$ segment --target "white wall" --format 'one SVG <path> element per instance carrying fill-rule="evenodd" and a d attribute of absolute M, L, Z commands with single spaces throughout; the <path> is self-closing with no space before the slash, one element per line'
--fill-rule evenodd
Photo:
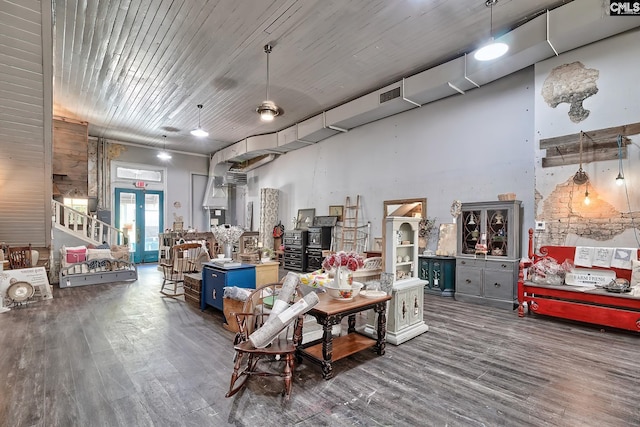
<path fill-rule="evenodd" d="M 372 222 L 372 237 L 382 236 L 383 200 L 427 197 L 428 217 L 436 217 L 439 223 L 451 223 L 450 207 L 455 198 L 464 202 L 496 200 L 499 193 L 513 192 L 523 201 L 525 230 L 533 225 L 534 160 L 533 155 L 534 127 L 534 83 L 533 66 L 486 86 L 360 127 L 282 156 L 271 163 L 250 172 L 247 199 L 259 207 L 260 188 L 280 188 L 280 217 L 286 228 L 292 228 L 291 220 L 300 208 L 316 208 L 316 215 L 328 215 L 328 205 L 343 205 L 346 197 L 361 195 L 362 205 L 360 219 Z M 436 239 L 431 240 L 428 247 L 435 249 Z"/>
<path fill-rule="evenodd" d="M 538 149 L 540 139 L 618 126 L 640 122 L 640 86 L 638 82 L 638 71 L 640 67 L 640 28 L 629 32 L 600 41 L 536 64 L 535 69 L 536 92 L 535 97 L 535 124 L 536 138 L 535 145 L 536 189 L 544 199 L 553 191 L 558 184 L 564 182 L 579 170 L 577 165 L 542 168 L 541 161 L 547 151 Z M 614 184 L 618 171 L 618 160 L 600 161 L 582 165 L 589 178 L 593 193 L 622 212 L 636 212 L 640 210 L 640 198 L 638 194 L 640 183 L 638 168 L 640 157 L 640 135 L 630 136 L 633 143 L 627 146 L 628 156 L 623 161 L 627 190 Z M 552 69 L 560 65 L 572 63 L 579 60 L 587 68 L 600 70 L 597 82 L 598 92 L 584 101 L 584 108 L 590 110 L 589 116 L 579 123 L 572 123 L 567 114 L 570 105 L 565 103 L 553 108 L 546 104 L 540 92 L 542 85 Z M 622 234 L 608 243 L 614 246 L 626 246 L 637 247 L 639 243 L 632 229 L 628 229 Z M 576 245 L 602 246 L 604 242 L 596 242 L 590 239 L 574 235 L 567 235 L 565 245 Z"/>
<path fill-rule="evenodd" d="M 208 166 L 209 160 L 207 156 L 189 155 L 171 152 L 172 159 L 163 161 L 157 157 L 158 150 L 129 145 L 124 145 L 125 149 L 118 157 L 111 160 L 131 163 L 164 167 L 167 171 L 167 185 L 164 197 L 165 203 L 165 228 L 170 227 L 175 216 L 182 216 L 186 227 L 191 225 L 194 218 L 192 210 L 192 173 L 204 175 L 208 175 Z M 198 196 L 200 204 L 204 197 L 204 193 Z"/>

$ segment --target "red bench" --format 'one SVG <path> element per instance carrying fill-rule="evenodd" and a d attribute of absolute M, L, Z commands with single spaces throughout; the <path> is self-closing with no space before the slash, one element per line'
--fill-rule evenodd
<path fill-rule="evenodd" d="M 587 289 L 563 285 L 558 286 L 540 284 L 525 280 L 525 269 L 542 259 L 549 256 L 560 263 L 567 259 L 573 261 L 575 253 L 575 246 L 541 246 L 539 255 L 533 251 L 533 230 L 529 229 L 529 260 L 521 260 L 518 283 L 518 317 L 525 317 L 524 303 L 526 302 L 528 313 L 533 313 L 599 325 L 635 331 L 640 331 L 640 297 L 627 293 L 613 293 L 602 289 L 591 288 Z M 617 278 L 631 279 L 631 270 L 609 268 L 604 270 L 615 271 Z M 603 269 L 598 267 L 592 267 L 596 269 Z"/>

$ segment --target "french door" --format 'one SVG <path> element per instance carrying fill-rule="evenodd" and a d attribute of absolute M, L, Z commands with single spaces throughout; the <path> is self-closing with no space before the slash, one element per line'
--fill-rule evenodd
<path fill-rule="evenodd" d="M 153 262 L 158 262 L 159 236 L 163 229 L 163 192 L 159 191 L 115 188 L 115 226 L 123 231 L 128 242 L 134 263 Z"/>

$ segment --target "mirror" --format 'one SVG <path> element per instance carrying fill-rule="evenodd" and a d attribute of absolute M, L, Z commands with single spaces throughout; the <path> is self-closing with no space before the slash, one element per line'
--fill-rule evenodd
<path fill-rule="evenodd" d="M 413 198 L 411 199 L 403 199 L 383 201 L 384 210 L 383 212 L 382 235 L 382 260 L 384 266 L 385 259 L 386 237 L 386 218 L 389 216 L 419 217 L 426 218 L 427 214 L 427 202 L 426 198 Z"/>

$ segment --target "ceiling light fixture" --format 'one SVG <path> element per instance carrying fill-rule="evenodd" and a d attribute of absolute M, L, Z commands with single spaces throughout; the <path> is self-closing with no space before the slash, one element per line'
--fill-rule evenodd
<path fill-rule="evenodd" d="M 580 133 L 580 142 L 579 157 L 580 165 L 578 170 L 573 177 L 573 182 L 577 185 L 581 185 L 587 183 L 589 179 L 586 173 L 582 168 L 582 164 L 583 142 L 583 137 L 584 133 L 582 130 Z"/>
<path fill-rule="evenodd" d="M 272 51 L 273 47 L 269 44 L 264 45 L 264 51 L 267 55 L 267 63 L 266 86 L 266 97 L 262 104 L 256 108 L 256 112 L 259 113 L 261 120 L 267 122 L 271 121 L 280 114 L 280 109 L 273 102 L 269 100 L 269 55 Z"/>
<path fill-rule="evenodd" d="M 203 107 L 202 103 L 197 105 L 198 111 L 198 127 L 190 132 L 193 136 L 200 137 L 206 137 L 210 134 L 201 128 L 200 117 L 200 113 Z"/>
<path fill-rule="evenodd" d="M 165 161 L 171 159 L 172 157 L 166 150 L 166 135 L 162 135 L 164 143 L 163 146 L 163 151 L 162 151 L 159 153 L 157 155 L 158 158 Z"/>
<path fill-rule="evenodd" d="M 622 136 L 618 134 L 617 140 L 618 150 L 619 168 L 619 172 L 617 177 L 616 178 L 616 183 L 619 187 L 620 186 L 624 185 L 624 179 L 625 181 L 624 174 L 622 160 Z"/>
<path fill-rule="evenodd" d="M 490 8 L 490 33 L 491 41 L 485 45 L 475 52 L 474 58 L 479 61 L 487 61 L 491 60 L 496 59 L 502 56 L 508 51 L 509 47 L 506 43 L 500 42 L 495 42 L 493 35 L 493 16 L 492 12 L 494 3 L 495 5 L 499 0 L 486 0 L 484 5 Z"/>

